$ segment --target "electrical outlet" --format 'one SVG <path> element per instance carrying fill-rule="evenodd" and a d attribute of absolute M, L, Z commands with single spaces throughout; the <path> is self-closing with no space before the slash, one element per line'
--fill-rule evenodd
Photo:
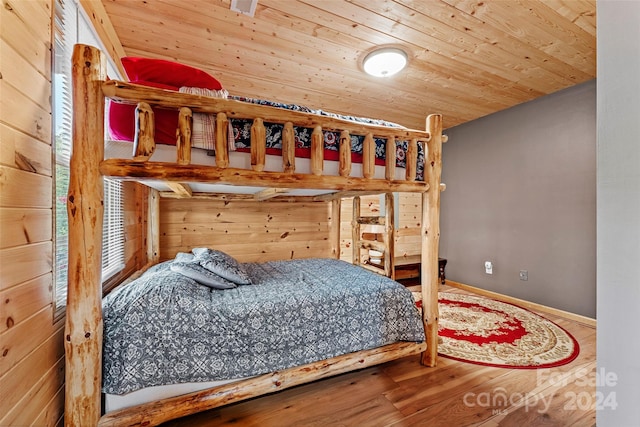
<path fill-rule="evenodd" d="M 519 275 L 520 280 L 524 281 L 528 281 L 528 271 L 526 270 L 520 270 Z"/>
<path fill-rule="evenodd" d="M 485 261 L 485 273 L 488 274 L 492 274 L 492 270 L 493 266 L 491 261 Z"/>

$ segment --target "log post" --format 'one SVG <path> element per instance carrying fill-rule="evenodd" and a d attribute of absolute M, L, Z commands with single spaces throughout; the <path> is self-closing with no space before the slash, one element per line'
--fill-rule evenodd
<path fill-rule="evenodd" d="M 349 132 L 345 130 L 343 130 L 340 135 L 339 144 L 339 173 L 341 177 L 350 176 L 351 172 L 351 138 Z"/>
<path fill-rule="evenodd" d="M 147 262 L 152 263 L 158 263 L 160 258 L 160 250 L 159 246 L 160 242 L 160 224 L 159 226 L 160 218 L 160 196 L 157 190 L 150 188 L 149 191 L 147 211 L 147 251 Z"/>
<path fill-rule="evenodd" d="M 311 161 L 311 170 L 313 174 L 318 176 L 322 175 L 323 171 L 324 153 L 324 138 L 321 126 L 317 125 L 319 126 L 315 126 L 311 136 L 311 149 L 310 153 Z"/>
<path fill-rule="evenodd" d="M 251 144 L 250 148 L 251 162 L 252 169 L 259 172 L 263 171 L 265 166 L 266 144 L 266 132 L 262 118 L 255 118 L 251 127 Z"/>
<path fill-rule="evenodd" d="M 383 236 L 383 240 L 385 248 L 384 255 L 384 269 L 385 275 L 395 280 L 394 251 L 395 253 L 395 206 L 393 193 L 385 193 L 385 231 Z"/>
<path fill-rule="evenodd" d="M 283 168 L 283 172 L 293 174 L 295 171 L 295 134 L 292 122 L 286 122 L 283 129 L 282 140 L 282 148 Z"/>
<path fill-rule="evenodd" d="M 375 142 L 372 134 L 370 132 L 366 134 L 363 145 L 363 177 L 367 179 L 371 179 L 374 175 L 375 171 Z"/>
<path fill-rule="evenodd" d="M 178 127 L 176 133 L 177 163 L 183 165 L 187 165 L 191 163 L 191 148 L 192 122 L 193 122 L 191 109 L 187 107 L 182 107 L 179 112 Z"/>
<path fill-rule="evenodd" d="M 406 158 L 406 181 L 415 181 L 416 179 L 417 169 L 418 143 L 417 139 L 414 138 L 409 141 L 407 153 Z"/>
<path fill-rule="evenodd" d="M 221 112 L 216 115 L 216 128 L 215 151 L 215 158 L 216 166 L 220 168 L 227 168 L 229 163 L 228 138 L 228 122 L 227 115 Z"/>
<path fill-rule="evenodd" d="M 68 241 L 68 283 L 65 328 L 65 426 L 97 426 L 101 411 L 102 333 L 103 334 L 102 312 L 101 263 L 103 211 L 103 181 L 99 171 L 99 166 L 104 157 L 104 99 L 101 86 L 106 77 L 106 59 L 97 48 L 77 44 L 74 48 L 72 67 L 73 97 L 73 148 L 70 163 L 70 178 L 67 205 L 69 234 Z"/>
<path fill-rule="evenodd" d="M 155 142 L 154 138 L 155 126 L 154 112 L 149 104 L 145 102 L 141 102 L 137 104 L 135 111 L 135 125 L 134 148 L 133 159 L 139 161 L 147 161 L 153 153 L 155 149 Z"/>
<path fill-rule="evenodd" d="M 330 231 L 332 254 L 335 259 L 340 259 L 340 242 L 341 220 L 341 202 L 342 200 L 339 196 L 331 201 L 331 227 Z"/>
<path fill-rule="evenodd" d="M 387 138 L 385 158 L 385 178 L 388 180 L 394 180 L 395 178 L 396 161 L 397 151 L 396 141 L 394 137 Z"/>
<path fill-rule="evenodd" d="M 427 350 L 422 354 L 421 364 L 432 367 L 437 365 L 438 319 L 438 302 L 439 274 L 438 255 L 440 228 L 439 229 L 440 207 L 441 160 L 442 143 L 442 115 L 429 115 L 426 122 L 427 130 L 432 136 L 427 144 L 427 149 L 424 174 L 425 180 L 429 185 L 429 190 L 422 195 L 422 218 L 421 231 L 422 235 L 421 262 L 421 288 L 423 299 L 422 315 L 427 345 Z"/>
<path fill-rule="evenodd" d="M 361 228 L 359 220 L 361 215 L 361 205 L 359 196 L 355 196 L 353 199 L 352 231 L 352 264 L 357 265 L 361 265 L 361 238 L 360 236 L 361 232 Z"/>

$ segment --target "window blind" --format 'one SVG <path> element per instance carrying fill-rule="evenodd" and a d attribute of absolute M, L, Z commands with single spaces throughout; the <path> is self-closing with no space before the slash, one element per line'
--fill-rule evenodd
<path fill-rule="evenodd" d="M 71 61 L 74 44 L 81 43 L 102 47 L 91 25 L 81 12 L 76 0 L 56 0 L 54 13 L 53 56 L 52 98 L 53 102 L 53 150 L 55 163 L 54 176 L 54 204 L 55 231 L 54 248 L 55 255 L 54 276 L 54 302 L 56 315 L 60 315 L 66 305 L 68 270 L 68 226 L 66 204 L 69 180 L 69 165 L 72 147 L 72 112 Z M 121 182 L 113 180 L 104 179 L 104 202 L 102 274 L 103 282 L 121 270 L 124 265 L 124 221 Z M 109 64 L 109 74 L 119 77 L 113 66 Z"/>

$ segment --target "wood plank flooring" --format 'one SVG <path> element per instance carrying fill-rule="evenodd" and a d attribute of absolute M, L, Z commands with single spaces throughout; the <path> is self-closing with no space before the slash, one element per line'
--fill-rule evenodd
<path fill-rule="evenodd" d="M 469 426 L 486 427 L 509 426 L 595 426 L 596 328 L 556 315 L 539 313 L 568 330 L 579 341 L 580 351 L 578 358 L 569 364 L 551 369 L 531 370 L 485 367 L 439 357 L 437 368 L 428 368 L 420 365 L 418 356 L 414 356 L 290 389 L 274 394 L 212 410 L 163 424 L 167 427 L 201 426 L 206 427 L 234 425 L 270 427 L 297 426 Z M 440 291 L 469 293 L 449 286 L 442 286 Z"/>

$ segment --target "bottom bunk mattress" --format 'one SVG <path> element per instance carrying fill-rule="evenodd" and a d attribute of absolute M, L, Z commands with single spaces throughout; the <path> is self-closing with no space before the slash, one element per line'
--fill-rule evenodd
<path fill-rule="evenodd" d="M 241 264 L 252 283 L 223 290 L 209 288 L 171 269 L 172 260 L 151 268 L 139 278 L 117 289 L 104 299 L 103 392 L 111 394 L 123 394 L 148 387 L 170 384 L 226 380 L 258 375 L 400 341 L 424 342 L 424 333 L 421 318 L 410 291 L 391 279 L 339 260 L 329 259 L 309 259 Z"/>

